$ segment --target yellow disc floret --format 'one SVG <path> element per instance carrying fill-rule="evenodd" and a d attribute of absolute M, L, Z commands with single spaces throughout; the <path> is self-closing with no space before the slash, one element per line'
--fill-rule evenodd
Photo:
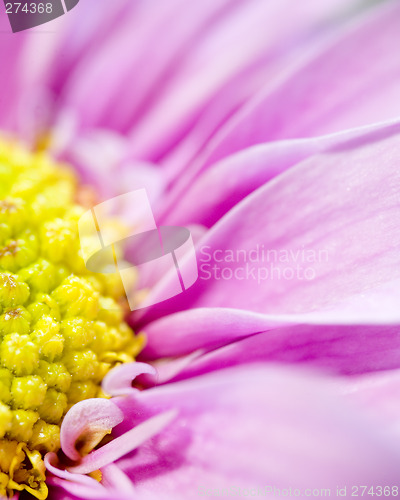
<path fill-rule="evenodd" d="M 40 499 L 47 497 L 43 457 L 46 452 L 59 450 L 60 425 L 65 414 L 73 404 L 87 398 L 103 396 L 100 386 L 102 378 L 116 364 L 133 360 L 143 346 L 143 336 L 135 336 L 124 320 L 124 312 L 121 303 L 122 285 L 116 275 L 94 274 L 87 270 L 81 257 L 77 221 L 87 209 L 77 203 L 79 191 L 74 175 L 64 166 L 56 165 L 42 152 L 27 152 L 15 144 L 0 139 L 0 497 L 11 497 L 18 491 L 26 491 Z"/>

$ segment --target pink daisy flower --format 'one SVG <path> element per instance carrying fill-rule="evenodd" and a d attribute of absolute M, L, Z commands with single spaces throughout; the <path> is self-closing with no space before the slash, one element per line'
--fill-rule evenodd
<path fill-rule="evenodd" d="M 133 330 L 145 332 L 147 343 L 135 362 L 118 365 L 104 376 L 101 387 L 112 399 L 83 398 L 63 414 L 60 435 L 61 451 L 48 449 L 44 459 L 50 498 L 188 499 L 224 496 L 398 496 L 398 420 L 399 244 L 399 61 L 394 49 L 399 44 L 398 4 L 386 1 L 372 8 L 356 2 L 308 0 L 304 3 L 221 0 L 196 4 L 181 0 L 114 2 L 83 0 L 71 12 L 48 25 L 15 35 L 6 34 L 8 19 L 2 14 L 0 126 L 3 132 L 68 163 L 106 199 L 144 186 L 159 224 L 188 226 L 196 243 L 200 279 L 184 293 L 158 304 L 172 277 L 167 274 L 154 282 L 141 275 L 139 285 L 150 290 L 142 305 L 154 304 L 128 315 Z M 12 466 L 0 455 L 0 485 L 9 495 L 16 483 L 40 498 L 37 488 L 12 478 Z M 3 356 L 2 366 L 12 372 L 10 357 Z M 23 411 L 43 412 L 42 402 Z M 4 439 L 13 431 L 6 420 Z"/>

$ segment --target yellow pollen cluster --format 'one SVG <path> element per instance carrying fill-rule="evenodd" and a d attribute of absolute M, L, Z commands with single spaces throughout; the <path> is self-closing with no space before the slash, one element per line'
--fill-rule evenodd
<path fill-rule="evenodd" d="M 74 175 L 68 170 L 53 163 L 44 152 L 29 153 L 13 143 L 0 139 L 0 496 L 12 497 L 15 492 L 25 490 L 40 499 L 45 499 L 48 493 L 45 479 L 44 454 L 49 451 L 56 451 L 60 448 L 59 435 L 62 418 L 73 404 L 84 399 L 104 396 L 99 385 L 107 372 L 118 363 L 132 361 L 143 346 L 143 337 L 134 335 L 123 319 L 124 313 L 120 300 L 123 295 L 123 288 L 118 275 L 91 274 L 86 268 L 80 253 L 77 220 L 87 209 L 76 202 L 79 192 Z"/>

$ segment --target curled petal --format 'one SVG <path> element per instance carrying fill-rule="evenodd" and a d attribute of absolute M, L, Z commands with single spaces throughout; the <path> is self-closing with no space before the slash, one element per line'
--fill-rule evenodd
<path fill-rule="evenodd" d="M 62 424 L 60 436 L 61 447 L 66 456 L 73 460 L 77 460 L 81 458 L 81 454 L 76 448 L 76 443 L 78 439 L 84 435 L 86 444 L 84 449 L 89 451 L 101 441 L 105 434 L 110 433 L 112 428 L 122 422 L 123 418 L 123 414 L 112 402 L 105 399 L 89 399 L 80 402 L 73 406 L 66 415 Z"/>
<path fill-rule="evenodd" d="M 51 477 L 47 480 L 50 487 L 50 492 L 55 492 L 51 498 L 57 498 L 57 500 L 71 500 L 71 494 L 75 500 L 76 498 L 87 500 L 112 500 L 116 498 L 114 492 L 109 491 L 102 487 L 101 490 L 88 486 L 80 484 L 76 482 L 58 478 L 56 477 Z M 132 496 L 129 500 L 133 500 Z M 122 500 L 122 498 L 117 499 Z"/>
<path fill-rule="evenodd" d="M 72 482 L 76 485 L 82 486 L 97 492 L 104 490 L 104 487 L 94 479 L 88 476 L 81 474 L 74 474 L 66 470 L 59 467 L 60 464 L 57 456 L 54 452 L 50 452 L 45 455 L 44 461 L 47 469 L 52 474 L 58 478 Z"/>
<path fill-rule="evenodd" d="M 73 479 L 82 475 L 69 473 L 70 480 L 61 479 L 58 477 L 53 477 L 49 478 L 50 491 L 53 498 L 57 498 L 57 500 L 71 500 L 71 495 L 84 500 L 90 499 L 101 500 L 136 500 L 137 497 L 132 483 L 122 470 L 115 465 L 109 465 L 102 469 L 101 489 L 97 488 L 93 488 L 88 485 L 79 484 Z"/>
<path fill-rule="evenodd" d="M 143 374 L 156 375 L 156 370 L 149 364 L 137 362 L 132 362 L 134 363 L 124 364 L 119 366 L 110 371 L 103 380 L 102 387 L 105 392 L 113 396 L 126 395 L 132 393 L 136 393 L 138 390 L 132 387 L 132 381 L 138 376 Z"/>
<path fill-rule="evenodd" d="M 166 382 L 174 378 L 191 366 L 194 361 L 203 354 L 203 350 L 199 349 L 185 356 L 179 357 L 172 359 L 162 359 L 154 362 L 157 372 L 157 377 L 155 378 L 146 377 L 143 380 L 145 387 L 149 382 L 149 385 L 154 385 L 154 383 L 161 384 Z"/>
<path fill-rule="evenodd" d="M 168 384 L 141 392 L 139 398 L 119 398 L 117 403 L 128 417 L 116 432 L 123 431 L 125 426 L 143 418 L 138 412 L 138 404 L 144 414 L 176 407 L 180 410 L 175 424 L 145 443 L 131 455 L 119 461 L 118 465 L 132 478 L 139 498 L 147 498 L 150 493 L 158 498 L 178 500 L 194 500 L 200 497 L 223 496 L 226 491 L 259 491 L 262 496 L 273 498 L 272 489 L 298 488 L 302 493 L 307 488 L 330 488 L 331 496 L 335 496 L 337 485 L 347 486 L 358 484 L 381 485 L 397 485 L 400 459 L 397 442 L 385 429 L 385 420 L 379 417 L 371 418 L 371 412 L 348 400 L 337 387 L 337 380 L 299 369 L 251 364 L 247 366 L 236 367 L 181 382 Z"/>
<path fill-rule="evenodd" d="M 82 474 L 86 474 L 112 463 L 127 454 L 158 433 L 168 425 L 175 417 L 177 412 L 174 410 L 170 410 L 157 415 L 147 420 L 99 449 L 92 452 L 81 459 L 79 464 L 68 468 L 70 472 Z"/>

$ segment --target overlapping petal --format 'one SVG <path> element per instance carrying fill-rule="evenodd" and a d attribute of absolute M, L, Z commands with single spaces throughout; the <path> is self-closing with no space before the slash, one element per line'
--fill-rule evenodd
<path fill-rule="evenodd" d="M 189 500 L 209 491 L 226 491 L 231 488 L 256 490 L 268 487 L 285 488 L 330 488 L 335 492 L 339 482 L 341 487 L 360 484 L 396 485 L 399 456 L 395 445 L 376 424 L 374 418 L 365 415 L 350 403 L 342 400 L 333 382 L 298 370 L 254 366 L 237 368 L 145 391 L 135 398 L 120 398 L 117 403 L 134 424 L 159 411 L 176 407 L 179 416 L 168 428 L 144 444 L 133 454 L 119 462 L 119 466 L 130 476 L 135 485 L 138 498 L 143 499 L 155 494 L 160 498 Z M 122 434 L 132 424 L 125 423 L 116 430 Z"/>
<path fill-rule="evenodd" d="M 23 34 L 13 36 L 5 10 L 2 5 L 0 12 L 0 115 L 0 127 L 9 131 L 14 131 L 23 111 L 20 106 L 15 107 L 16 102 L 18 102 L 23 82 L 18 76 L 16 69 L 19 65 L 20 60 L 27 37 Z"/>
<path fill-rule="evenodd" d="M 124 1 L 112 4 L 102 1 L 86 0 L 66 15 L 54 21 L 54 33 L 46 33 L 46 37 L 37 36 L 40 30 L 33 30 L 26 44 L 19 77 L 26 87 L 19 96 L 31 96 L 24 104 L 30 107 L 30 132 L 33 133 L 35 117 L 33 111 L 39 107 L 44 117 L 40 127 L 54 125 L 66 135 L 66 122 L 72 134 L 65 146 L 69 150 L 87 132 L 99 128 L 131 133 L 131 158 L 157 161 L 180 146 L 168 160 L 172 177 L 177 173 L 175 166 L 186 164 L 222 124 L 271 77 L 286 65 L 287 54 L 295 53 L 299 43 L 307 43 L 320 36 L 321 27 L 333 28 L 341 17 L 350 13 L 353 4 L 343 0 L 321 3 L 315 0 L 308 0 L 301 5 L 274 0 L 266 3 L 255 0 L 208 0 L 194 6 L 182 0 L 167 0 L 161 5 L 157 2 Z M 280 26 L 273 20 L 283 15 L 287 21 Z M 253 37 L 246 36 L 250 29 Z M 225 56 L 227 49 L 231 57 Z"/>
<path fill-rule="evenodd" d="M 197 247 L 210 276 L 200 264 L 200 280 L 183 295 L 131 318 L 147 332 L 149 342 L 142 356 L 159 361 L 161 383 L 173 378 L 191 378 L 140 392 L 130 382 L 138 374 L 154 375 L 154 369 L 140 364 L 119 367 L 104 380 L 104 389 L 118 397 L 119 410 L 108 400 L 81 402 L 66 416 L 61 434 L 62 451 L 75 463 L 63 467 L 52 453 L 45 458 L 56 497 L 68 491 L 67 498 L 97 498 L 190 500 L 213 490 L 278 488 L 335 488 L 360 484 L 396 485 L 400 456 L 393 441 L 394 425 L 384 430 L 384 419 L 369 410 L 369 399 L 397 407 L 385 392 L 397 393 L 398 376 L 374 386 L 374 379 L 354 378 L 361 408 L 339 396 L 338 384 L 299 370 L 254 366 L 254 362 L 304 363 L 345 375 L 399 368 L 400 232 L 399 124 L 395 122 L 315 139 L 264 143 L 270 140 L 311 136 L 392 118 L 400 113 L 398 88 L 399 60 L 391 54 L 399 41 L 397 4 L 380 7 L 370 15 L 310 51 L 307 42 L 318 37 L 316 27 L 342 10 L 346 1 L 310 1 L 294 6 L 292 2 L 221 0 L 192 4 L 181 0 L 102 3 L 86 0 L 83 9 L 55 22 L 57 31 L 47 49 L 33 31 L 25 62 L 36 49 L 41 56 L 35 69 L 30 63 L 0 86 L 23 108 L 28 84 L 31 95 L 22 126 L 39 134 L 55 123 L 54 137 L 63 136 L 58 150 L 88 171 L 102 167 L 101 185 L 117 165 L 121 176 L 108 186 L 111 195 L 126 183 L 131 189 L 142 182 L 155 185 L 153 196 L 158 199 L 170 181 L 169 206 L 159 212 L 171 223 L 199 223 L 211 227 Z M 273 261 L 280 279 L 264 273 L 265 260 L 219 260 L 226 251 L 247 253 L 261 246 L 268 251 L 300 253 L 304 248 L 324 257 L 311 261 L 314 278 L 284 277 L 285 270 L 295 271 L 296 258 Z M 300 40 L 307 49 L 301 62 L 285 67 Z M 22 36 L 4 56 L 5 71 L 21 49 Z M 222 263 L 231 278 L 217 278 L 209 269 Z M 8 108 L 0 104 L 0 123 L 10 127 Z M 104 472 L 102 484 L 84 475 L 99 468 Z M 91 451 L 116 425 L 114 440 Z M 249 261 L 256 271 L 244 278 L 240 267 Z M 54 64 L 69 45 L 64 65 Z M 158 359 L 166 356 L 181 356 L 170 363 Z M 175 187 L 175 179 L 193 161 Z M 80 439 L 86 430 L 89 438 L 84 446 Z M 285 26 L 275 22 L 285 12 Z M 136 43 L 132 45 L 132 26 L 136 31 Z M 120 134 L 130 133 L 131 145 Z M 153 295 L 168 284 L 168 276 Z M 22 125 L 16 115 L 11 126 Z M 158 175 L 156 161 L 165 169 Z M 45 113 L 37 119 L 34 108 Z M 87 24 L 83 12 L 92 14 Z"/>
<path fill-rule="evenodd" d="M 211 165 L 197 178 L 195 182 L 190 184 L 173 209 L 168 211 L 164 218 L 171 224 L 184 224 L 196 222 L 210 227 L 244 198 L 263 185 L 297 164 L 315 155 L 339 148 L 344 148 L 358 139 L 360 143 L 368 141 L 369 134 L 385 130 L 389 133 L 397 127 L 398 119 L 384 124 L 380 123 L 348 130 L 328 135 L 309 138 L 267 142 L 244 149 Z"/>
<path fill-rule="evenodd" d="M 305 314 L 343 309 L 348 314 L 350 304 L 354 303 L 358 318 L 353 317 L 352 323 L 363 322 L 363 310 L 368 320 L 372 319 L 371 306 L 378 321 L 382 321 L 381 307 L 388 313 L 391 309 L 391 322 L 398 322 L 395 300 L 385 301 L 387 296 L 398 297 L 399 263 L 399 233 L 397 229 L 400 181 L 397 165 L 399 160 L 399 135 L 398 124 L 368 134 L 360 140 L 351 141 L 327 153 L 312 157 L 287 171 L 248 196 L 217 223 L 198 244 L 200 276 L 196 284 L 183 295 L 171 299 L 161 310 L 163 314 L 195 307 L 227 307 L 271 314 Z M 246 266 L 246 262 L 234 256 L 233 262 L 221 261 L 225 252 L 248 252 L 258 249 L 265 249 L 264 255 L 247 262 L 255 268 L 256 276 L 234 275 L 235 269 Z M 313 280 L 296 275 L 295 268 L 302 250 L 312 252 L 315 260 L 308 265 L 305 256 L 302 262 L 303 267 L 312 266 Z M 210 271 L 214 264 L 228 268 L 228 279 L 218 277 Z M 258 270 L 264 268 L 270 263 L 276 268 L 275 277 L 263 275 L 258 279 Z M 287 252 L 286 260 L 275 257 L 280 252 Z M 268 263 L 266 251 L 275 252 Z M 151 310 L 142 320 L 154 318 Z M 379 303 L 378 289 L 382 289 L 382 299 Z M 371 302 L 371 295 L 378 300 Z"/>
<path fill-rule="evenodd" d="M 171 372 L 171 376 L 162 382 L 194 377 L 227 367 L 257 363 L 278 363 L 304 365 L 310 367 L 317 367 L 330 374 L 350 376 L 400 368 L 400 326 L 396 325 L 300 325 L 281 327 L 250 335 L 219 348 L 210 349 L 208 353 L 201 353 L 194 357 L 189 364 L 184 364 L 179 371 Z M 155 355 L 148 351 L 144 353 L 151 359 Z M 151 379 L 145 383 L 153 385 L 157 380 Z M 164 362 L 176 364 L 177 360 Z M 165 348 L 161 342 L 161 349 Z"/>
<path fill-rule="evenodd" d="M 186 171 L 185 176 L 192 179 L 197 171 L 235 152 L 252 145 L 274 140 L 319 135 L 396 118 L 400 113 L 397 81 L 400 70 L 399 60 L 393 56 L 392 48 L 400 43 L 396 20 L 399 12 L 398 2 L 386 2 L 357 19 L 327 42 L 323 41 L 320 46 L 305 54 L 302 61 L 296 61 L 287 71 L 286 75 L 279 75 L 276 80 L 266 82 L 265 88 L 237 112 L 209 143 L 194 167 Z M 183 178 L 180 185 L 190 184 Z"/>

